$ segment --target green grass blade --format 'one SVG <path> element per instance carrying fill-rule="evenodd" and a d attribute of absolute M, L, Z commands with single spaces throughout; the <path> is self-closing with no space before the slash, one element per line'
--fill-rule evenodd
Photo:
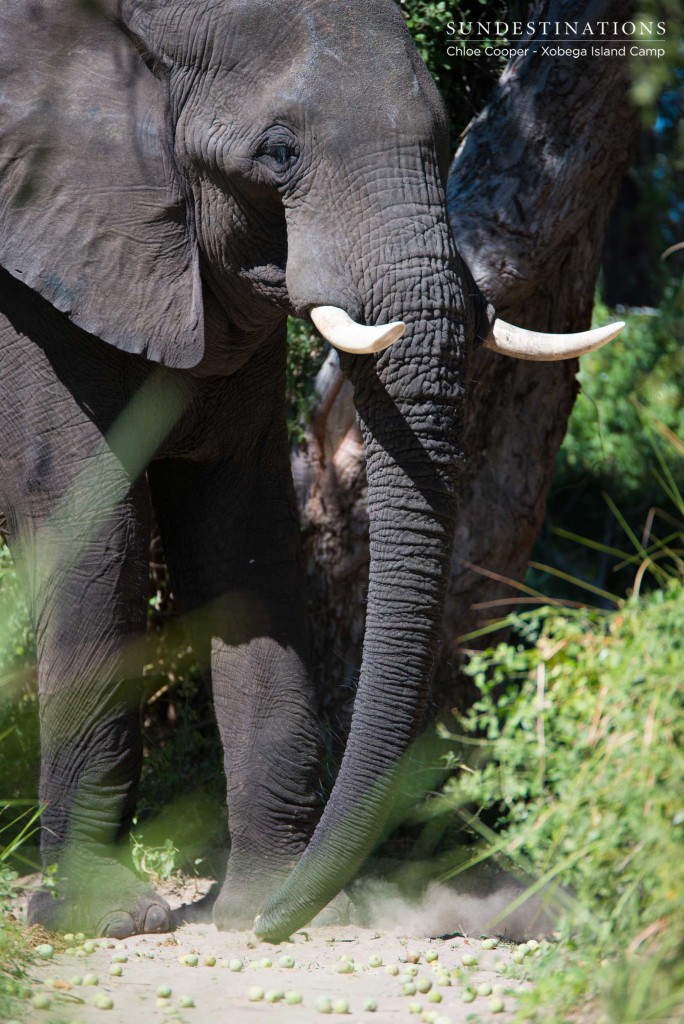
<path fill-rule="evenodd" d="M 530 568 L 545 572 L 571 583 L 580 588 L 604 598 L 610 601 L 615 605 L 619 604 L 620 598 L 616 595 L 590 583 L 554 567 L 541 563 L 530 561 L 528 564 Z"/>

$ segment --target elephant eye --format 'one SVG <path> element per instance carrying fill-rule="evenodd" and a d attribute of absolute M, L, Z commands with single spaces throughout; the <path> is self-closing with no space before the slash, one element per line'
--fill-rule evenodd
<path fill-rule="evenodd" d="M 266 150 L 266 154 L 276 162 L 282 165 L 286 164 L 292 155 L 292 151 L 288 146 L 281 145 L 270 147 Z"/>
<path fill-rule="evenodd" d="M 281 126 L 276 126 L 263 135 L 259 140 L 255 152 L 255 157 L 264 164 L 277 173 L 281 174 L 289 169 L 296 161 L 299 155 L 299 149 L 297 139 L 291 131 Z"/>

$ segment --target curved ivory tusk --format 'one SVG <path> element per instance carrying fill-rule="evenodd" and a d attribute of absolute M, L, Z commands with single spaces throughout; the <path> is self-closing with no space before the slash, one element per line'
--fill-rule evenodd
<path fill-rule="evenodd" d="M 625 326 L 624 322 L 619 322 L 589 331 L 571 334 L 548 334 L 526 330 L 509 324 L 502 320 L 496 319 L 490 334 L 484 343 L 484 347 L 497 353 L 520 359 L 538 361 L 556 361 L 580 356 L 600 347 L 614 338 Z"/>
<path fill-rule="evenodd" d="M 385 325 L 375 326 L 360 325 L 353 321 L 343 309 L 332 306 L 320 306 L 312 309 L 310 315 L 313 322 L 323 337 L 337 349 L 353 354 L 368 354 L 381 351 L 387 348 L 403 335 L 406 325 L 402 322 L 393 322 Z"/>

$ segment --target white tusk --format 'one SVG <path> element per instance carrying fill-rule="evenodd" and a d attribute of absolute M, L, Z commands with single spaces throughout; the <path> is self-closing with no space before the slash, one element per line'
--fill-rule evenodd
<path fill-rule="evenodd" d="M 324 338 L 337 349 L 352 354 L 368 354 L 381 351 L 387 348 L 403 335 L 406 325 L 402 322 L 393 322 L 385 325 L 375 326 L 360 325 L 353 321 L 343 309 L 332 306 L 320 306 L 312 309 L 310 315 L 314 324 Z"/>
<path fill-rule="evenodd" d="M 509 324 L 502 320 L 496 319 L 489 336 L 484 343 L 484 347 L 497 353 L 525 360 L 542 361 L 556 361 L 580 356 L 600 347 L 613 339 L 625 326 L 624 322 L 619 322 L 584 332 L 569 334 L 548 334 L 526 330 Z"/>

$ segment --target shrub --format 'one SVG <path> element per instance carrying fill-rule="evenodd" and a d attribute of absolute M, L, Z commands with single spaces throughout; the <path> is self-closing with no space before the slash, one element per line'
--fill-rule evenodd
<path fill-rule="evenodd" d="M 2 743 L 2 755 L 0 759 L 0 831 L 7 826 L 11 830 L 15 817 L 16 803 L 35 804 L 37 799 L 39 760 L 39 731 L 35 676 L 35 655 L 34 640 L 26 607 L 19 590 L 14 567 L 7 548 L 0 541 L 0 739 Z M 24 844 L 16 854 L 28 870 L 35 870 L 37 862 L 30 845 Z"/>
<path fill-rule="evenodd" d="M 526 578 L 530 586 L 550 597 L 587 599 L 581 584 L 590 584 L 606 608 L 627 594 L 634 578 L 622 554 L 625 527 L 649 546 L 653 533 L 672 521 L 667 510 L 662 510 L 664 473 L 670 474 L 669 488 L 684 492 L 684 460 L 677 445 L 657 446 L 656 437 L 684 436 L 684 352 L 679 341 L 684 331 L 684 286 L 671 283 L 660 310 L 617 311 L 628 322 L 625 331 L 607 347 L 582 358 L 579 376 L 581 387 L 557 461 L 545 524 L 536 544 L 533 565 Z M 616 319 L 617 314 L 598 303 L 595 312 L 596 323 Z M 654 447 L 659 464 L 654 466 Z"/>
<path fill-rule="evenodd" d="M 652 472 L 653 452 L 648 435 L 643 428 L 644 417 L 654 416 L 678 436 L 684 437 L 684 350 L 680 344 L 684 332 L 684 286 L 669 287 L 660 310 L 629 310 L 626 329 L 609 346 L 583 357 L 578 377 L 581 388 L 558 459 L 556 487 L 576 486 L 590 476 L 596 489 L 606 489 L 620 506 L 646 507 L 660 498 L 661 490 Z M 597 302 L 594 319 L 598 323 L 618 318 L 612 311 Z M 672 457 L 672 464 L 680 485 L 684 484 L 684 460 Z"/>
<path fill-rule="evenodd" d="M 11 912 L 12 886 L 17 874 L 8 867 L 8 860 L 33 833 L 36 827 L 38 812 L 34 810 L 16 813 L 16 808 L 8 823 L 0 827 L 0 1020 L 8 1020 L 20 1012 L 21 1002 L 28 996 L 30 989 L 26 968 L 32 961 L 33 951 L 25 935 Z M 12 811 L 11 805 L 5 805 L 2 811 Z"/>
<path fill-rule="evenodd" d="M 472 657 L 468 670 L 482 696 L 459 721 L 461 736 L 484 738 L 487 759 L 452 777 L 443 788 L 443 800 L 462 815 L 465 807 L 496 808 L 496 834 L 481 823 L 481 811 L 466 814 L 491 847 L 540 880 L 534 887 L 562 885 L 557 897 L 562 908 L 561 945 L 550 953 L 526 1012 L 532 1020 L 542 1005 L 552 1005 L 560 1020 L 579 998 L 601 998 L 611 1021 L 621 1024 L 660 1019 L 684 998 L 684 816 L 681 803 L 681 781 L 684 777 L 683 717 L 684 619 L 684 585 L 675 579 L 667 587 L 608 614 L 587 610 L 571 614 L 548 608 L 513 619 L 521 642 L 501 645 Z"/>
<path fill-rule="evenodd" d="M 26 971 L 31 959 L 31 948 L 18 924 L 10 914 L 11 885 L 14 875 L 0 863 L 0 1020 L 9 1020 L 21 1012 L 21 1005 L 30 990 L 30 985 Z"/>

